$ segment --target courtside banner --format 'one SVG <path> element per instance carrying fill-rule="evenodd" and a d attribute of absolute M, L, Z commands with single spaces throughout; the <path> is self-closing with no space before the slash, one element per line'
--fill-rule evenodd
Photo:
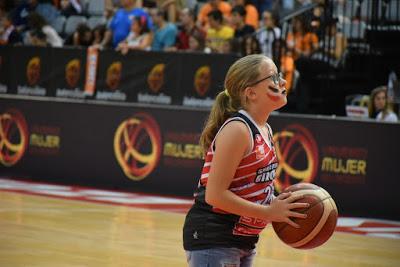
<path fill-rule="evenodd" d="M 85 98 L 84 86 L 85 82 L 86 60 L 86 50 L 82 49 L 71 48 L 69 49 L 53 49 L 51 60 L 52 72 L 52 87 L 55 92 L 55 97 L 70 98 L 81 99 Z"/>
<path fill-rule="evenodd" d="M 276 184 L 278 191 L 283 189 L 292 184 L 300 182 L 307 182 L 314 183 L 326 189 L 335 200 L 338 206 L 339 213 L 349 214 L 356 216 L 364 216 L 400 218 L 400 207 L 394 199 L 396 189 L 400 184 L 398 177 L 397 161 L 400 148 L 400 124 L 391 124 L 372 122 L 362 122 L 333 119 L 320 119 L 309 117 L 305 118 L 285 115 L 271 117 L 270 124 L 274 130 L 274 139 L 280 162 L 277 172 L 279 178 Z"/>
<path fill-rule="evenodd" d="M 35 47 L 16 46 L 10 49 L 10 60 L 7 66 L 10 70 L 11 87 L 9 93 L 21 95 L 42 96 L 55 96 L 55 91 L 51 89 L 51 85 L 54 80 L 52 60 L 54 49 Z"/>
<path fill-rule="evenodd" d="M 50 182 L 74 184 L 126 190 L 185 196 L 191 196 L 200 174 L 202 165 L 202 157 L 198 143 L 200 131 L 207 113 L 198 111 L 188 111 L 125 106 L 93 105 L 69 103 L 4 99 L 0 98 L 0 146 L 0 175 L 46 180 Z"/>
<path fill-rule="evenodd" d="M 158 104 L 164 105 L 178 104 L 178 100 L 173 98 L 179 94 L 178 81 L 181 68 L 178 56 L 173 53 L 164 53 L 135 51 L 129 52 L 126 56 L 111 50 L 99 51 L 97 83 L 96 87 L 97 89 L 95 99 L 100 100 L 121 101 Z"/>
<path fill-rule="evenodd" d="M 184 106 L 195 107 L 211 108 L 214 101 L 215 97 L 220 91 L 224 90 L 224 77 L 229 68 L 237 58 L 236 58 L 231 55 L 215 54 L 211 56 L 204 56 L 204 54 L 187 54 L 183 53 L 179 55 L 183 68 L 179 80 L 179 88 L 181 88 L 177 97 L 181 101 L 178 103 Z"/>
<path fill-rule="evenodd" d="M 202 165 L 201 152 L 197 142 L 208 112 L 166 108 L 88 104 L 13 99 L 0 97 L 0 176 L 7 176 L 43 180 L 50 182 L 82 185 L 106 188 L 183 196 L 191 196 L 197 184 Z M 369 216 L 393 219 L 400 219 L 400 207 L 395 199 L 400 183 L 396 164 L 400 147 L 400 124 L 349 121 L 338 119 L 305 117 L 283 114 L 270 116 L 270 124 L 274 131 L 274 140 L 280 163 L 276 171 L 276 188 L 278 192 L 293 183 L 308 182 L 321 186 L 329 192 L 336 201 L 340 215 Z"/>
<path fill-rule="evenodd" d="M 71 48 L 25 47 L 0 47 L 0 94 L 12 94 L 66 98 L 82 99 L 86 98 L 112 102 L 132 102 L 146 104 L 169 105 L 181 105 L 190 107 L 211 108 L 217 93 L 223 90 L 223 83 L 225 74 L 229 67 L 236 59 L 234 55 L 204 54 L 169 52 L 131 51 L 125 55 L 113 50 L 104 50 Z"/>

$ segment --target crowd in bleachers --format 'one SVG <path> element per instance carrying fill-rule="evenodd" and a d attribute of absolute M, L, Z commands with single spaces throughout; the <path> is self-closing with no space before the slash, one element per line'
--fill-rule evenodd
<path fill-rule="evenodd" d="M 87 47 L 92 46 L 102 49 L 114 49 L 125 55 L 131 50 L 158 51 L 185 51 L 203 53 L 233 53 L 240 56 L 256 53 L 262 53 L 273 59 L 279 66 L 287 82 L 288 91 L 295 89 L 297 84 L 301 84 L 300 100 L 298 110 L 305 111 L 309 98 L 307 92 L 318 75 L 330 73 L 330 69 L 338 68 L 343 62 L 348 40 L 362 39 L 365 35 L 365 17 L 372 12 L 372 1 L 348 0 L 329 1 L 319 0 L 172 0 L 0 0 L 0 44 L 17 45 L 30 45 L 60 47 L 64 46 Z M 281 18 L 310 4 L 314 4 L 310 9 L 290 18 L 286 28 Z M 378 11 L 390 19 L 393 12 L 388 9 Z"/>
<path fill-rule="evenodd" d="M 263 53 L 281 64 L 290 86 L 295 82 L 295 72 L 294 61 L 303 56 L 308 56 L 319 48 L 319 41 L 323 16 L 323 0 L 288 0 L 284 1 L 268 0 L 232 0 L 228 1 L 214 0 L 195 1 L 191 0 L 26 0 L 14 1 L 2 0 L 0 15 L 2 19 L 0 30 L 0 43 L 5 44 L 20 44 L 57 47 L 68 46 L 111 48 L 126 54 L 130 50 L 173 51 L 185 51 L 211 53 L 234 53 L 242 56 L 253 53 Z M 313 11 L 296 18 L 293 28 L 283 43 L 281 29 L 278 20 L 279 16 L 311 2 L 321 3 Z"/>

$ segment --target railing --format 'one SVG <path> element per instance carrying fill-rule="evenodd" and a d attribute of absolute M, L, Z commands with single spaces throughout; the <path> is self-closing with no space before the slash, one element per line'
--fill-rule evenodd
<path fill-rule="evenodd" d="M 400 4 L 400 0 L 349 0 L 345 1 L 327 0 L 324 6 L 310 5 L 306 6 L 280 19 L 283 43 L 287 40 L 287 35 L 293 31 L 293 22 L 299 18 L 304 18 L 309 24 L 313 9 L 320 8 L 324 11 L 320 21 L 321 25 L 318 32 L 314 31 L 318 36 L 318 47 L 310 56 L 311 60 L 321 60 L 334 67 L 322 73 L 314 76 L 319 80 L 319 87 L 325 90 L 316 97 L 326 98 L 327 92 L 331 89 L 335 90 L 335 94 L 363 93 L 367 94 L 376 86 L 387 83 L 388 76 L 391 71 L 400 69 L 400 53 L 398 49 L 400 45 Z M 339 57 L 335 59 L 332 55 L 333 51 L 337 52 L 339 46 L 343 47 Z M 329 34 L 331 29 L 328 25 L 336 26 L 338 34 Z M 306 75 L 300 72 L 300 79 Z"/>

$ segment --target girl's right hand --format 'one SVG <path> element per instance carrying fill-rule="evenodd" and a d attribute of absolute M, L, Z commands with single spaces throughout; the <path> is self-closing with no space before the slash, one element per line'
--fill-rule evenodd
<path fill-rule="evenodd" d="M 307 215 L 299 212 L 291 211 L 294 209 L 298 209 L 305 208 L 309 207 L 309 203 L 294 202 L 304 197 L 303 195 L 294 195 L 290 192 L 286 192 L 288 193 L 283 193 L 274 199 L 268 207 L 269 209 L 270 216 L 268 216 L 268 220 L 278 222 L 285 222 L 290 225 L 296 228 L 299 228 L 299 225 L 292 221 L 290 218 L 303 218 L 303 219 L 307 217 Z"/>

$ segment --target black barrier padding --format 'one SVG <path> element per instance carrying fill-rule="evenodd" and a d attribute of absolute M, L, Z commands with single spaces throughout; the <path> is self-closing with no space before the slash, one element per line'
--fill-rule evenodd
<path fill-rule="evenodd" d="M 29 141 L 21 159 L 10 166 L 4 166 L 4 155 L 11 155 L 4 144 L 1 151 L 3 156 L 0 160 L 0 175 L 39 180 L 55 183 L 73 184 L 130 191 L 185 196 L 191 196 L 199 177 L 202 164 L 196 145 L 208 112 L 166 108 L 160 108 L 73 103 L 0 98 L 0 115 L 3 121 L 9 114 L 14 114 L 14 121 L 26 121 L 26 135 Z M 311 182 L 325 188 L 335 200 L 341 215 L 400 219 L 400 208 L 396 201 L 397 189 L 400 185 L 396 163 L 400 146 L 400 124 L 350 121 L 338 119 L 316 118 L 287 115 L 271 115 L 270 122 L 275 134 L 275 142 L 280 158 L 280 168 L 275 186 L 278 190 L 297 182 Z M 117 143 L 123 158 L 130 159 L 125 149 L 128 143 L 142 155 L 148 155 L 152 150 L 149 135 L 153 135 L 160 150 L 160 156 L 154 168 L 143 179 L 135 181 L 128 177 L 121 166 L 114 147 L 118 129 L 122 129 Z M 7 137 L 15 143 L 21 143 L 17 130 L 9 130 Z M 138 161 L 129 161 L 128 169 L 134 170 L 142 164 Z M 144 135 L 140 132 L 144 129 L 150 129 Z"/>

